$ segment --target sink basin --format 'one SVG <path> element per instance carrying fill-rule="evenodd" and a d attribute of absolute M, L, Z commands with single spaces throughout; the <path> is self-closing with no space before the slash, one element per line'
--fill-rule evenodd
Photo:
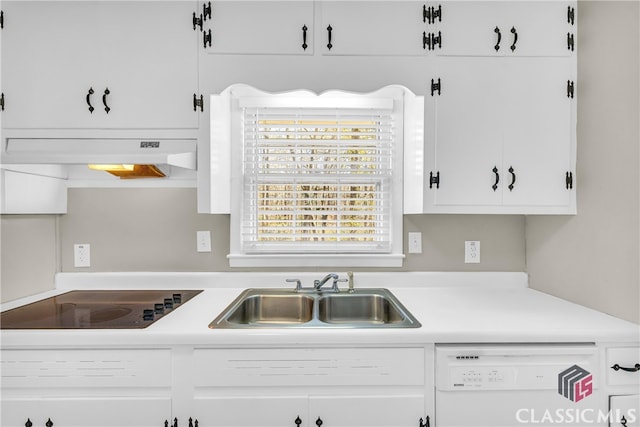
<path fill-rule="evenodd" d="M 250 295 L 243 299 L 227 318 L 227 322 L 246 325 L 272 324 L 295 324 L 306 323 L 312 319 L 314 299 L 303 295 L 283 295 L 259 294 L 257 295 Z"/>
<path fill-rule="evenodd" d="M 409 313 L 388 289 L 371 289 L 361 288 L 352 292 L 310 291 L 305 290 L 297 292 L 293 290 L 271 289 L 249 289 L 244 291 L 218 316 L 208 326 L 213 329 L 280 328 L 304 327 L 313 328 L 416 328 L 422 325 Z"/>
<path fill-rule="evenodd" d="M 400 324 L 405 321 L 406 316 L 397 305 L 384 295 L 376 294 L 357 294 L 341 294 L 329 295 L 321 297 L 318 302 L 318 317 L 320 321 L 333 324 Z"/>

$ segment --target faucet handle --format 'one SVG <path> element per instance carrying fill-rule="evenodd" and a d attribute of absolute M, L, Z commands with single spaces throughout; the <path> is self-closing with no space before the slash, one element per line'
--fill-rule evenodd
<path fill-rule="evenodd" d="M 302 288 L 301 280 L 299 279 L 287 279 L 284 281 L 292 283 L 296 283 L 296 286 L 295 291 L 297 292 L 301 290 Z"/>
<path fill-rule="evenodd" d="M 348 279 L 334 279 L 332 287 L 332 290 L 336 292 L 339 292 L 338 283 L 341 282 L 348 282 Z"/>

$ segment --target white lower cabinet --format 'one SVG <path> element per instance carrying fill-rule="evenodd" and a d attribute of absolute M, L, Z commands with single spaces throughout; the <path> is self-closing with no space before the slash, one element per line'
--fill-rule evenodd
<path fill-rule="evenodd" d="M 103 396 L 81 397 L 52 397 L 47 394 L 38 394 L 28 398 L 20 398 L 2 397 L 2 426 L 6 427 L 43 426 L 54 426 L 77 427 L 111 427 L 118 426 L 157 427 L 162 426 L 164 421 L 171 419 L 171 399 L 167 397 L 147 397 L 131 396 L 127 397 Z"/>
<path fill-rule="evenodd" d="M 171 383 L 171 349 L 139 349 L 36 349 L 31 350 L 2 350 L 0 363 L 2 377 L 1 414 L 0 424 L 4 427 L 54 426 L 77 427 L 122 427 L 135 426 L 140 427 L 163 426 L 165 421 L 171 424 L 172 406 Z"/>
<path fill-rule="evenodd" d="M 201 426 L 232 427 L 372 427 L 378 426 L 411 427 L 418 426 L 421 418 L 426 421 L 429 412 L 428 395 L 425 347 L 410 348 L 384 348 L 250 349 L 198 349 L 194 350 L 193 377 L 193 400 L 191 417 Z"/>
<path fill-rule="evenodd" d="M 610 426 L 636 427 L 640 426 L 640 394 L 633 395 L 614 395 L 609 397 L 610 411 Z"/>

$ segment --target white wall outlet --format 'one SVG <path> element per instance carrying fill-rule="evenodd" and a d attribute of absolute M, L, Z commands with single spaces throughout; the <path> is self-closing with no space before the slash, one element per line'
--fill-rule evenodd
<path fill-rule="evenodd" d="M 465 263 L 480 263 L 480 241 L 465 241 Z"/>
<path fill-rule="evenodd" d="M 416 254 L 422 253 L 422 232 L 408 232 L 408 252 Z"/>
<path fill-rule="evenodd" d="M 197 231 L 197 252 L 211 252 L 211 236 L 210 231 L 206 230 L 207 231 Z"/>
<path fill-rule="evenodd" d="M 74 244 L 74 267 L 90 267 L 91 263 L 90 258 L 90 244 Z"/>

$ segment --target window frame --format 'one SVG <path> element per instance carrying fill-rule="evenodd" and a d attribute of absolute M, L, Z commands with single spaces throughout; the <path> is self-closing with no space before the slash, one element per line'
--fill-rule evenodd
<path fill-rule="evenodd" d="M 367 94 L 341 91 L 330 91 L 318 94 L 308 91 L 295 91 L 280 93 L 268 93 L 246 85 L 233 85 L 220 94 L 211 96 L 211 171 L 217 171 L 212 180 L 212 199 L 219 198 L 222 208 L 227 201 L 230 215 L 230 251 L 228 258 L 230 267 L 401 267 L 403 262 L 403 213 L 412 213 L 411 205 L 416 203 L 412 195 L 406 194 L 407 185 L 413 185 L 421 193 L 422 187 L 421 159 L 423 143 L 423 97 L 414 95 L 410 90 L 398 85 L 389 86 Z M 291 252 L 247 252 L 242 250 L 241 237 L 241 218 L 243 194 L 243 119 L 242 108 L 247 105 L 258 106 L 335 107 L 336 103 L 343 107 L 369 107 L 378 103 L 391 103 L 395 124 L 395 138 L 392 165 L 390 237 L 390 252 Z"/>

